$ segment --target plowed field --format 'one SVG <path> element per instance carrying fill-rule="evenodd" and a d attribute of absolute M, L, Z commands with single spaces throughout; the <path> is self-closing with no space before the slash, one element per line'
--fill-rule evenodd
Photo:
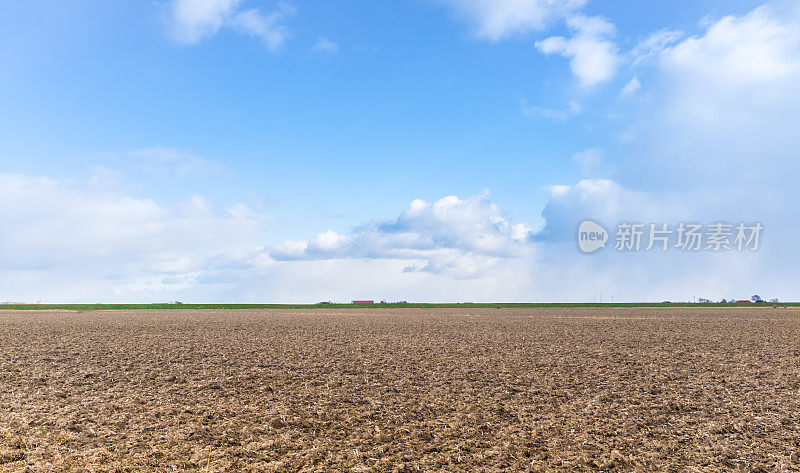
<path fill-rule="evenodd" d="M 800 309 L 733 308 L 729 309 L 667 309 L 283 310 L 200 311 L 166 310 L 75 312 L 0 311 L 0 471 L 504 471 L 800 471 Z"/>

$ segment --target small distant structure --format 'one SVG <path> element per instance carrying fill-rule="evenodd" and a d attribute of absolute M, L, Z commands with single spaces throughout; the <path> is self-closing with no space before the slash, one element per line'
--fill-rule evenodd
<path fill-rule="evenodd" d="M 699 298 L 698 301 L 700 303 L 710 303 L 713 302 L 709 299 L 703 298 Z"/>
<path fill-rule="evenodd" d="M 753 303 L 749 300 L 737 300 L 736 303 L 739 304 L 750 304 Z"/>
<path fill-rule="evenodd" d="M 352 304 L 357 305 L 369 305 L 374 304 L 374 300 L 354 300 L 353 299 Z"/>

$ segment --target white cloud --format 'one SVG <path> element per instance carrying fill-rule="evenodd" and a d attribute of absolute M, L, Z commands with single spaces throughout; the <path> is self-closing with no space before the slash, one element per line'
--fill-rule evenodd
<path fill-rule="evenodd" d="M 168 5 L 170 10 L 169 17 L 173 37 L 178 41 L 185 44 L 197 44 L 206 38 L 215 35 L 221 28 L 232 28 L 242 33 L 259 37 L 270 50 L 278 50 L 289 35 L 283 22 L 288 15 L 292 13 L 292 9 L 281 2 L 273 12 L 265 14 L 256 9 L 240 9 L 241 0 L 172 0 Z"/>
<path fill-rule="evenodd" d="M 631 95 L 637 93 L 641 88 L 641 84 L 637 77 L 633 77 L 621 90 L 622 95 Z"/>
<path fill-rule="evenodd" d="M 172 9 L 172 17 L 175 35 L 178 40 L 190 44 L 199 42 L 206 36 L 215 34 L 232 15 L 241 0 L 174 0 L 171 5 Z"/>
<path fill-rule="evenodd" d="M 335 42 L 321 36 L 312 47 L 311 50 L 313 52 L 337 53 L 339 49 L 339 45 Z"/>
<path fill-rule="evenodd" d="M 284 20 L 292 11 L 292 9 L 282 4 L 279 9 L 267 15 L 265 15 L 254 9 L 249 9 L 241 11 L 235 14 L 231 21 L 231 25 L 244 34 L 248 34 L 260 38 L 269 49 L 273 51 L 278 50 L 284 43 L 289 36 L 287 28 L 282 23 Z"/>
<path fill-rule="evenodd" d="M 702 74 L 700 78 L 713 78 L 716 84 L 738 87 L 747 87 L 795 78 L 800 70 L 800 36 L 798 8 L 778 11 L 773 7 L 764 5 L 741 17 L 727 16 L 711 24 L 703 36 L 691 37 L 664 51 L 663 61 L 666 66 L 681 71 L 691 71 Z"/>
<path fill-rule="evenodd" d="M 264 248 L 272 218 L 240 203 L 221 210 L 199 195 L 172 206 L 85 183 L 22 175 L 0 174 L 0 217 L 14 232 L 0 233 L 0 258 L 5 262 L 0 272 L 1 299 L 55 302 L 103 301 L 108 302 L 153 302 L 173 300 L 217 302 L 305 302 L 316 299 L 348 300 L 361 297 L 424 300 L 458 300 L 466 293 L 472 301 L 511 297 L 523 284 L 524 256 L 532 252 L 529 226 L 510 222 L 486 194 L 464 199 L 450 196 L 431 203 L 416 199 L 395 219 L 370 222 L 345 237 L 329 230 L 305 241 L 286 242 Z"/>
<path fill-rule="evenodd" d="M 615 180 L 585 179 L 571 185 L 553 186 L 542 213 L 546 225 L 534 237 L 525 223 L 513 223 L 486 194 L 465 199 L 451 196 L 431 202 L 416 199 L 396 218 L 369 222 L 343 235 L 329 230 L 305 240 L 269 245 L 269 218 L 241 203 L 221 210 L 199 196 L 175 206 L 105 188 L 32 176 L 0 175 L 0 217 L 13 232 L 0 233 L 0 285 L 9 299 L 64 301 L 115 300 L 271 301 L 348 300 L 358 298 L 425 300 L 589 300 L 603 293 L 604 300 L 687 299 L 693 297 L 745 297 L 755 292 L 796 299 L 796 268 L 800 261 L 795 239 L 799 229 L 792 213 L 800 194 L 795 181 L 800 169 L 796 154 L 800 144 L 796 129 L 800 113 L 800 16 L 795 1 L 792 7 L 764 6 L 744 15 L 724 17 L 708 23 L 700 34 L 688 37 L 667 30 L 652 34 L 625 56 L 636 68 L 636 81 L 646 78 L 648 97 L 633 95 L 627 104 L 648 100 L 646 109 L 636 119 L 636 138 L 620 152 L 590 148 L 572 157 L 591 176 L 599 165 L 616 167 Z M 574 241 L 577 222 L 590 217 L 610 228 L 621 221 L 660 222 L 762 221 L 766 227 L 762 248 L 753 254 L 617 253 L 608 249 L 590 257 L 578 253 Z M 590 53 L 570 43 L 583 34 L 615 54 L 612 27 L 602 20 L 573 16 L 574 38 L 547 39 L 541 48 L 576 58 Z M 203 159 L 169 148 L 150 148 L 125 157 L 148 166 L 194 170 Z M 495 39 L 532 30 L 536 21 L 498 20 L 477 23 L 486 38 Z M 523 106 L 524 111 L 563 120 L 582 111 L 574 101 L 562 111 Z M 210 31 L 235 26 L 225 12 L 219 22 L 204 20 Z M 492 9 L 491 3 L 471 2 L 472 8 Z M 605 75 L 585 73 L 591 82 Z"/>
<path fill-rule="evenodd" d="M 554 186 L 543 214 L 547 224 L 535 237 L 542 258 L 532 264 L 536 271 L 548 277 L 531 282 L 540 293 L 555 295 L 572 300 L 598 300 L 602 296 L 607 303 L 613 294 L 617 301 L 690 300 L 695 296 L 718 299 L 736 294 L 740 297 L 747 297 L 754 292 L 767 291 L 779 298 L 793 298 L 793 290 L 786 281 L 799 257 L 778 240 L 772 240 L 776 234 L 789 231 L 767 212 L 743 208 L 740 200 L 716 195 L 717 189 L 696 189 L 689 191 L 633 190 L 611 180 L 589 179 L 567 186 Z M 645 251 L 650 223 L 668 223 L 673 232 L 679 222 L 712 223 L 720 220 L 730 222 L 763 220 L 769 229 L 758 252 L 689 252 L 676 249 Z M 585 219 L 591 219 L 602 224 L 612 234 L 608 247 L 587 257 L 578 251 L 575 242 L 578 223 Z M 640 252 L 614 250 L 616 226 L 622 222 L 638 222 L 646 225 Z"/>
<path fill-rule="evenodd" d="M 409 273 L 420 272 L 441 275 L 445 275 L 460 279 L 471 279 L 486 276 L 489 271 L 502 267 L 501 261 L 497 258 L 477 254 L 465 254 L 455 251 L 441 252 L 447 254 L 428 259 L 424 264 L 415 264 L 407 266 L 403 269 L 403 273 Z"/>
<path fill-rule="evenodd" d="M 327 251 L 332 251 L 343 247 L 348 242 L 347 238 L 339 235 L 334 232 L 329 230 L 316 236 L 309 242 L 309 246 L 318 248 Z"/>
<path fill-rule="evenodd" d="M 438 0 L 449 5 L 461 16 L 474 25 L 476 37 L 496 41 L 517 34 L 521 34 L 542 30 L 551 23 L 561 19 L 585 5 L 585 0 Z"/>
<path fill-rule="evenodd" d="M 346 237 L 339 235 L 331 230 L 319 234 L 307 241 L 301 241 L 289 240 L 273 245 L 270 249 L 270 253 L 276 258 L 280 260 L 311 259 L 329 259 L 341 257 L 346 254 L 350 240 Z"/>
<path fill-rule="evenodd" d="M 0 257 L 4 262 L 0 278 L 8 293 L 21 298 L 59 300 L 77 300 L 108 299 L 113 294 L 123 297 L 139 291 L 144 280 L 151 294 L 183 288 L 168 281 L 189 281 L 205 272 L 233 265 L 252 267 L 263 262 L 263 252 L 258 245 L 272 219 L 239 204 L 227 209 L 217 210 L 200 196 L 194 196 L 177 206 L 167 207 L 150 200 L 133 197 L 111 191 L 99 191 L 85 184 L 16 174 L 0 174 L 0 218 L 15 231 L 0 233 Z"/>
<path fill-rule="evenodd" d="M 570 38 L 558 36 L 550 37 L 535 43 L 536 48 L 546 55 L 559 54 L 570 59 L 570 67 L 582 86 L 588 87 L 611 79 L 615 74 L 620 61 L 617 47 L 610 38 L 616 34 L 616 27 L 600 16 L 591 17 L 576 15 L 567 19 L 567 25 L 576 33 Z"/>
<path fill-rule="evenodd" d="M 551 188 L 550 197 L 542 212 L 546 222 L 545 227 L 535 235 L 538 241 L 563 241 L 574 242 L 574 232 L 581 220 L 589 218 L 605 224 L 616 224 L 620 219 L 639 220 L 648 217 L 655 217 L 652 211 L 653 205 L 648 196 L 625 188 L 616 182 L 605 179 L 584 179 L 573 185 L 558 185 Z M 626 214 L 627 210 L 635 212 Z"/>
<path fill-rule="evenodd" d="M 487 194 L 464 199 L 450 195 L 432 203 L 416 199 L 397 219 L 372 222 L 355 229 L 353 237 L 344 237 L 330 231 L 318 235 L 307 242 L 288 241 L 270 247 L 270 255 L 277 260 L 361 258 L 407 260 L 406 272 L 415 271 L 440 272 L 459 277 L 474 277 L 480 275 L 482 270 L 492 267 L 499 259 L 522 256 L 529 251 L 530 228 L 521 223 L 513 224 L 504 216 L 500 208 L 488 199 Z"/>
<path fill-rule="evenodd" d="M 496 41 L 516 35 L 545 30 L 554 23 L 565 20 L 568 26 L 575 34 L 570 38 L 555 36 L 535 42 L 535 47 L 545 54 L 559 54 L 569 58 L 571 68 L 583 86 L 589 86 L 609 80 L 613 77 L 620 62 L 617 47 L 611 39 L 616 33 L 615 26 L 601 16 L 588 17 L 578 12 L 586 4 L 584 0 L 438 0 L 442 3 L 448 4 L 461 16 L 474 25 L 474 33 L 478 38 Z"/>
<path fill-rule="evenodd" d="M 687 38 L 663 50 L 655 61 L 652 95 L 654 113 L 640 134 L 640 152 L 651 158 L 640 163 L 653 167 L 646 172 L 671 178 L 682 174 L 681 179 L 695 182 L 701 175 L 703 181 L 717 181 L 726 185 L 753 186 L 743 181 L 748 169 L 755 168 L 772 180 L 784 180 L 798 167 L 794 151 L 799 145 L 795 124 L 800 118 L 800 90 L 796 85 L 800 80 L 800 2 L 767 4 L 740 16 L 727 16 L 708 24 L 703 34 Z"/>
<path fill-rule="evenodd" d="M 647 63 L 660 56 L 665 49 L 679 40 L 684 36 L 683 32 L 673 30 L 663 29 L 652 33 L 646 38 L 633 47 L 629 54 L 634 64 Z"/>
<path fill-rule="evenodd" d="M 795 219 L 787 218 L 800 195 L 795 181 L 800 169 L 795 150 L 800 148 L 796 127 L 800 117 L 800 22 L 800 1 L 788 3 L 770 3 L 741 16 L 727 16 L 705 24 L 703 33 L 682 39 L 675 33 L 656 33 L 630 56 L 642 58 L 636 71 L 648 76 L 647 107 L 636 118 L 637 138 L 623 149 L 624 157 L 616 156 L 617 180 L 588 179 L 568 186 L 554 186 L 543 214 L 546 226 L 535 236 L 542 259 L 532 265 L 547 275 L 551 285 L 541 284 L 541 290 L 555 292 L 569 280 L 569 298 L 583 298 L 616 295 L 617 300 L 667 299 L 686 300 L 695 297 L 744 297 L 764 291 L 783 299 L 796 299 L 796 291 L 789 283 L 800 260 L 800 254 L 793 240 L 799 229 Z M 686 253 L 681 251 L 624 253 L 606 249 L 590 257 L 576 253 L 574 241 L 577 224 L 588 217 L 604 224 L 610 231 L 621 221 L 648 223 L 709 222 L 761 222 L 766 229 L 758 252 Z"/>

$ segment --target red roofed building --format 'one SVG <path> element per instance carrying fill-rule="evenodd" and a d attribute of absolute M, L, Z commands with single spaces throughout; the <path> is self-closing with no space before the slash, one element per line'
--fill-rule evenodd
<path fill-rule="evenodd" d="M 353 299 L 352 304 L 374 304 L 374 301 L 372 300 L 354 300 Z"/>

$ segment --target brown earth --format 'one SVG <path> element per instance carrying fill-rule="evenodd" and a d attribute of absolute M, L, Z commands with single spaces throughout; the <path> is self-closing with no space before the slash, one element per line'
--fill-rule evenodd
<path fill-rule="evenodd" d="M 294 311 L 218 311 L 0 312 L 0 471 L 426 471 L 555 471 L 800 471 L 800 311 L 793 309 L 757 309 L 346 310 Z"/>

